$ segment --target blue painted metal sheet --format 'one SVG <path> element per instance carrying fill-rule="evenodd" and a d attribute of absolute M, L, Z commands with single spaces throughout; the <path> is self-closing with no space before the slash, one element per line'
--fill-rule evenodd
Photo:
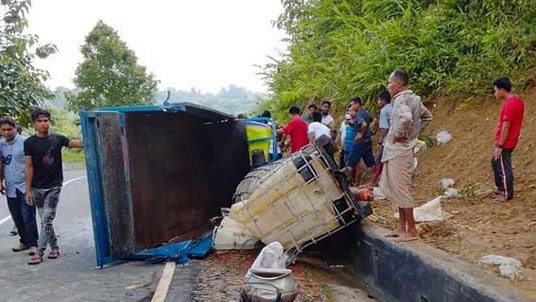
<path fill-rule="evenodd" d="M 208 255 L 212 250 L 212 243 L 213 241 L 212 232 L 209 232 L 204 235 L 194 244 L 192 246 L 187 252 L 188 257 L 194 259 L 203 259 L 207 257 Z"/>
<path fill-rule="evenodd" d="M 101 107 L 89 112 L 120 112 L 124 113 L 133 112 L 151 112 L 160 111 L 173 113 L 180 112 L 184 112 L 204 118 L 211 121 L 215 121 L 223 119 L 234 119 L 234 116 L 229 114 L 225 113 L 206 107 L 202 105 L 185 102 L 179 103 L 171 103 L 159 105 L 126 106 L 106 107 Z"/>
<path fill-rule="evenodd" d="M 94 237 L 96 252 L 97 266 L 102 266 L 113 261 L 110 251 L 110 246 L 107 217 L 104 206 L 100 167 L 99 162 L 100 162 L 97 147 L 96 131 L 94 122 L 95 116 L 85 112 L 80 113 L 83 137 L 86 167 L 90 197 L 92 220 L 94 232 Z"/>
<path fill-rule="evenodd" d="M 188 262 L 187 250 L 188 251 L 194 241 L 190 240 L 181 242 L 168 244 L 155 248 L 146 249 L 142 251 L 136 253 L 127 257 L 127 260 L 140 260 L 144 261 L 155 262 L 174 261 L 181 264 Z"/>

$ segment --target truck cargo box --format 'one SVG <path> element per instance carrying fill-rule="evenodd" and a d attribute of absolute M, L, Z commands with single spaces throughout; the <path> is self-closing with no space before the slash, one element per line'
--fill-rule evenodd
<path fill-rule="evenodd" d="M 250 169 L 249 151 L 244 121 L 235 120 L 232 116 L 204 107 L 188 103 L 181 103 L 159 106 L 137 106 L 104 108 L 80 113 L 85 149 L 97 262 L 100 266 L 120 259 L 144 249 L 158 246 L 172 239 L 191 239 L 195 232 L 209 229 L 208 223 L 212 217 L 218 216 L 222 207 L 230 207 L 235 188 Z"/>

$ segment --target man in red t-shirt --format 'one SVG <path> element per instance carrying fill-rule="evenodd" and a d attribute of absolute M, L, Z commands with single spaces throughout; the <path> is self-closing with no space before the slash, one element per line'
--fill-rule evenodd
<path fill-rule="evenodd" d="M 300 116 L 300 110 L 297 106 L 292 106 L 289 110 L 290 118 L 290 122 L 283 128 L 278 130 L 278 134 L 286 134 L 290 136 L 291 149 L 291 153 L 298 151 L 303 147 L 308 144 L 308 137 L 307 130 L 308 132 L 308 127 L 306 123 Z"/>
<path fill-rule="evenodd" d="M 522 99 L 511 92 L 511 83 L 508 77 L 502 77 L 497 79 L 493 83 L 495 92 L 494 95 L 498 100 L 503 101 L 503 105 L 500 114 L 495 136 L 495 151 L 492 160 L 492 166 L 494 174 L 495 184 L 497 188 L 496 194 L 502 196 L 494 201 L 501 203 L 506 202 L 513 199 L 514 188 L 511 155 L 517 145 L 521 130 L 524 113 L 524 103 Z"/>

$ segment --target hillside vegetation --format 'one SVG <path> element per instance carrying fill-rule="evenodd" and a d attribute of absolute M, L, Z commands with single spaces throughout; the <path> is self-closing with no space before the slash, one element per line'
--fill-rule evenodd
<path fill-rule="evenodd" d="M 331 96 L 339 110 L 353 94 L 370 100 L 386 83 L 390 72 L 396 68 L 403 68 L 411 74 L 412 88 L 423 96 L 448 95 L 466 98 L 490 93 L 492 79 L 500 75 L 511 76 L 519 91 L 530 84 L 530 71 L 536 63 L 536 1 L 528 0 L 496 1 L 491 0 L 283 0 L 284 12 L 276 21 L 276 26 L 286 31 L 289 37 L 289 51 L 280 59 L 274 59 L 273 63 L 264 66 L 263 73 L 272 93 L 272 99 L 266 103 L 282 117 L 291 104 L 304 105 L 309 101 Z"/>

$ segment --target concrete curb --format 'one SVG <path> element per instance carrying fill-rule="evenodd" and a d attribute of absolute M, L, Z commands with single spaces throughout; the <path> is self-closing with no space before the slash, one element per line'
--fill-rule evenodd
<path fill-rule="evenodd" d="M 358 234 L 358 239 L 351 249 L 348 260 L 351 264 L 352 271 L 370 292 L 382 301 L 411 302 L 433 302 L 437 301 L 468 302 L 523 302 L 536 301 L 536 292 L 522 291 L 510 285 L 509 281 L 492 275 L 483 271 L 475 265 L 459 260 L 444 252 L 431 247 L 421 242 L 398 243 L 387 240 L 384 236 L 387 230 L 364 223 Z"/>

